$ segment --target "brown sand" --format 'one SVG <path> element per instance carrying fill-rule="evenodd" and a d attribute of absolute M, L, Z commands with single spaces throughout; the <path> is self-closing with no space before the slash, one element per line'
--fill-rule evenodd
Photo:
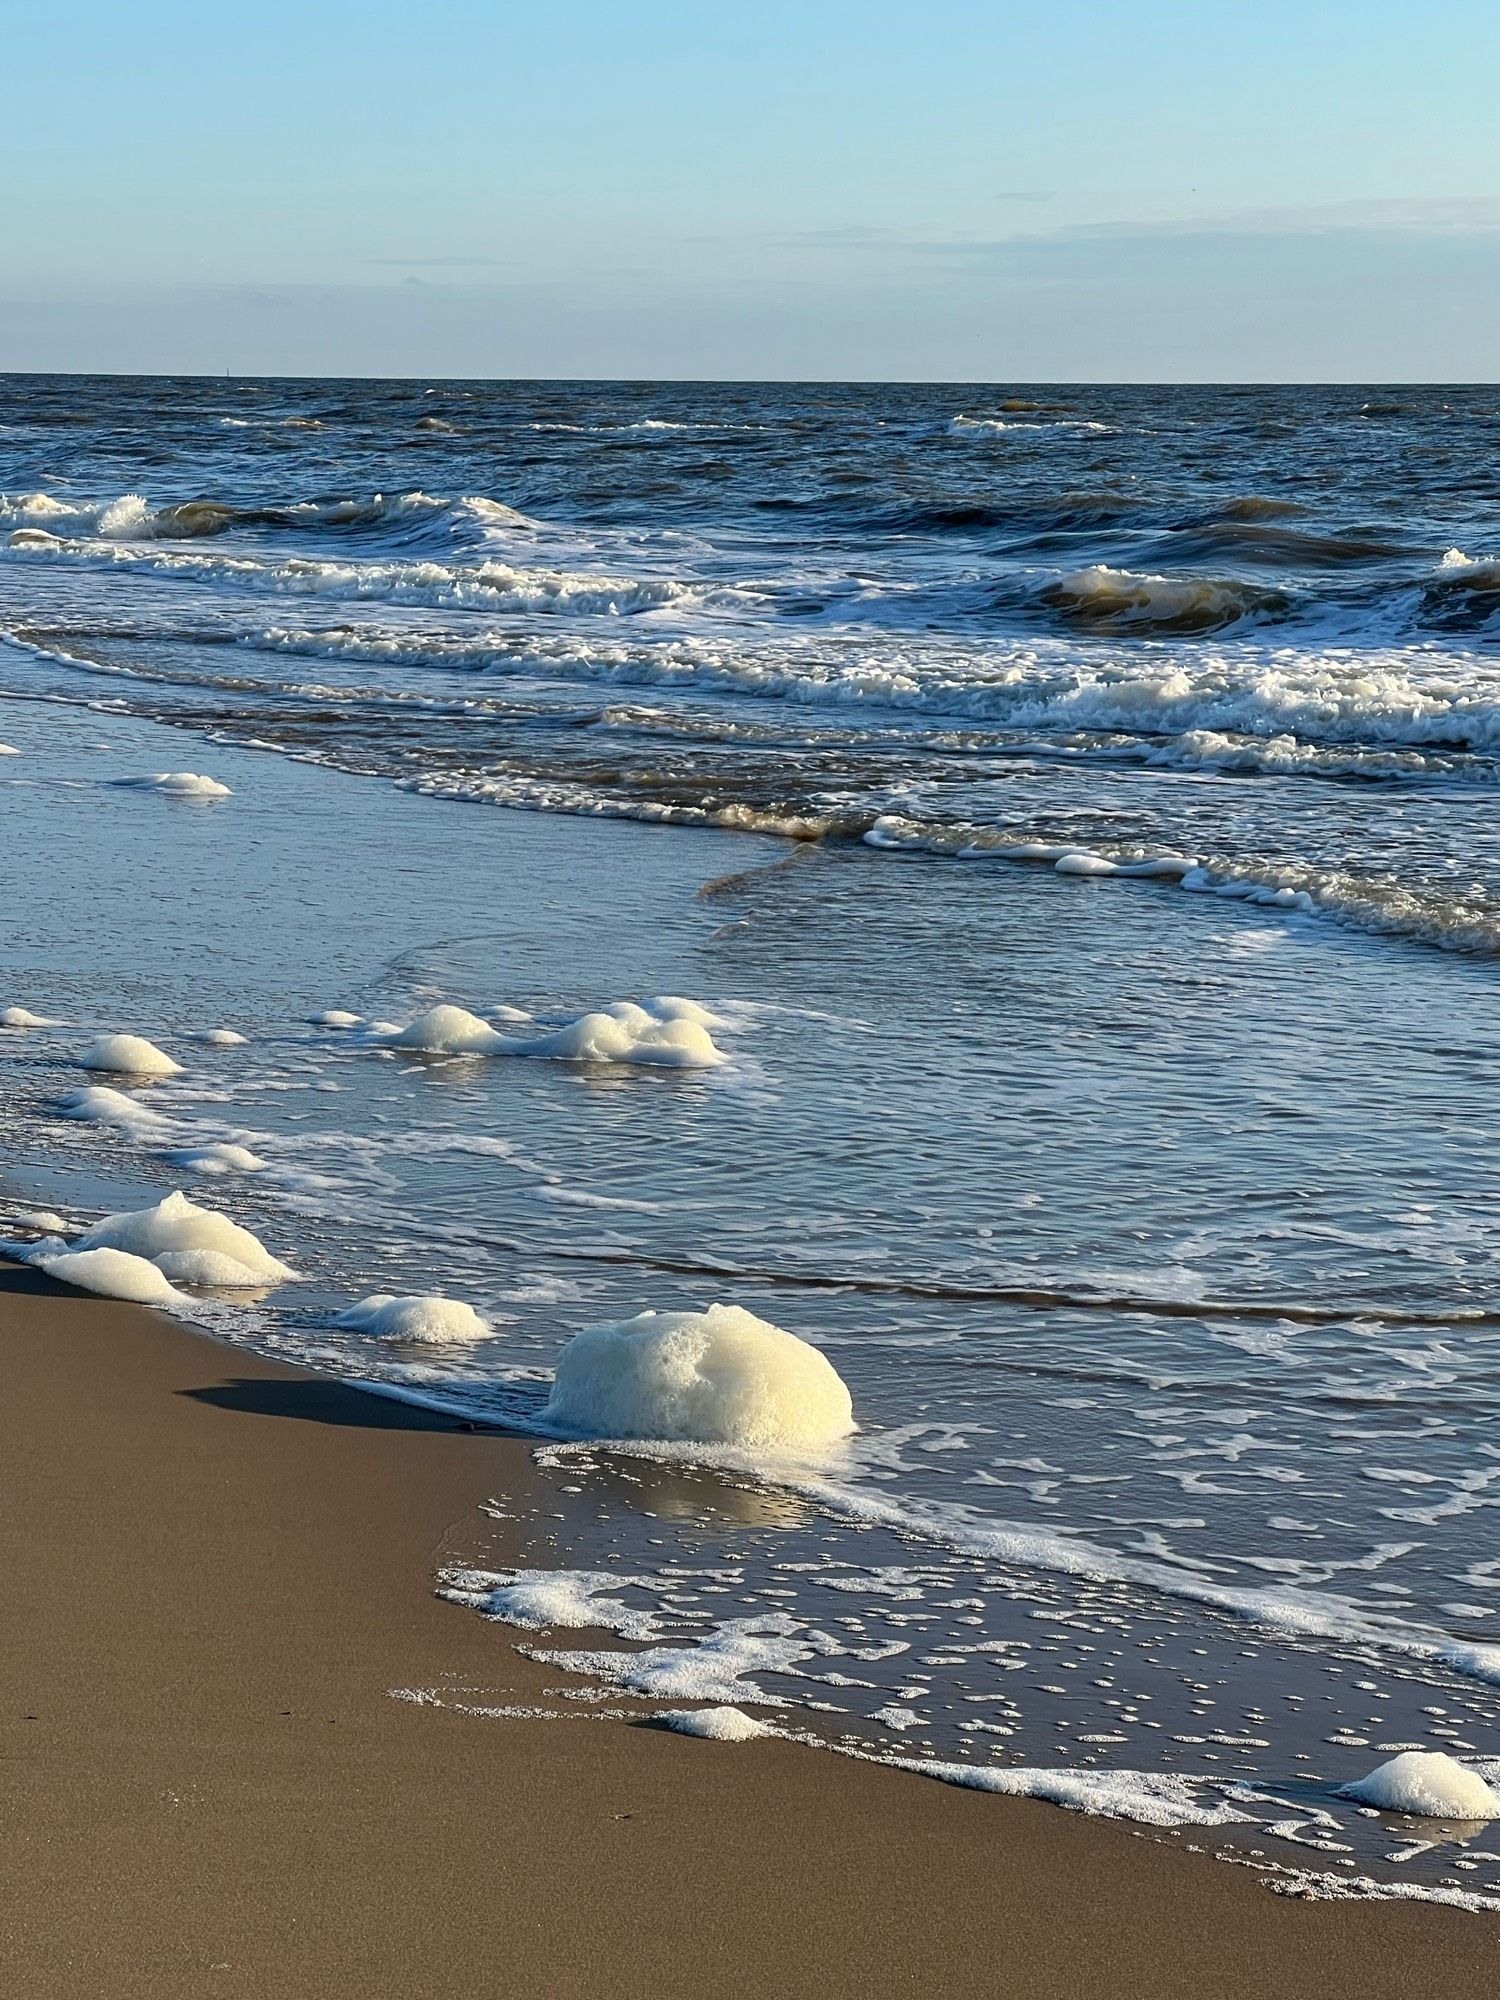
<path fill-rule="evenodd" d="M 82 1296 L 0 1265 L 0 1401 L 4 1615 L 0 1641 L 0 1994 L 7 2000 L 171 2000 L 188 1995 L 394 2000 L 503 1995 L 984 1995 L 1404 2000 L 1500 1992 L 1500 1920 L 1414 1905 L 1309 1905 L 1271 1896 L 1255 1876 L 1042 1805 L 973 1794 L 775 1742 L 722 1746 L 618 1724 L 485 1720 L 391 1700 L 391 1687 L 460 1682 L 536 1694 L 540 1671 L 516 1659 L 503 1631 L 432 1596 L 435 1562 L 478 1546 L 477 1503 L 494 1494 L 525 1506 L 540 1481 L 521 1441 L 489 1436 L 217 1346 L 135 1308 Z"/>

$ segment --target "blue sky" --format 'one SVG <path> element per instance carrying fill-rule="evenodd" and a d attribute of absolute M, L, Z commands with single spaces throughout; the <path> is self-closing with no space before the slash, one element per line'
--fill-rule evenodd
<path fill-rule="evenodd" d="M 6 11 L 6 188 L 0 207 L 0 368 L 393 374 L 952 379 L 1493 379 L 1500 374 L 1500 8 L 1487 4 L 1181 4 L 1176 0 L 898 5 L 772 0 L 731 12 L 650 1 L 546 8 L 458 1 L 75 2 Z"/>

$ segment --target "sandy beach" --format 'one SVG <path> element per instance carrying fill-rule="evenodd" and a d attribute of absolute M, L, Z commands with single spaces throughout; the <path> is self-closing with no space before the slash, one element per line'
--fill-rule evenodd
<path fill-rule="evenodd" d="M 536 1699 L 548 1676 L 515 1654 L 506 1634 L 434 1597 L 436 1565 L 497 1547 L 479 1504 L 498 1497 L 520 1515 L 540 1493 L 527 1445 L 231 1351 L 141 1309 L 77 1294 L 9 1265 L 0 1272 L 5 1508 L 3 1986 L 18 1997 L 296 1996 L 667 1995 L 723 1990 L 792 1995 L 955 1993 L 1379 1996 L 1490 1994 L 1500 1973 L 1500 1927 L 1493 1918 L 1406 1904 L 1310 1904 L 1272 1896 L 1255 1876 L 1032 1802 L 987 1798 L 773 1741 L 724 1746 L 608 1722 L 562 1727 L 467 1715 L 392 1699 L 391 1689 L 451 1683 L 489 1702 Z"/>

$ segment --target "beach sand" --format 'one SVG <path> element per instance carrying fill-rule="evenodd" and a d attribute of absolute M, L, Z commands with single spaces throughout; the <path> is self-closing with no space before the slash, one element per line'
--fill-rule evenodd
<path fill-rule="evenodd" d="M 612 1723 L 485 1719 L 390 1698 L 395 1687 L 464 1686 L 486 1700 L 536 1699 L 548 1676 L 514 1654 L 509 1634 L 433 1596 L 440 1559 L 519 1550 L 518 1530 L 476 1512 L 493 1495 L 521 1518 L 545 1493 L 524 1441 L 485 1433 L 228 1349 L 139 1309 L 65 1291 L 28 1272 L 0 1265 L 5 1588 L 0 1877 L 0 1990 L 11 2000 L 243 1995 L 396 2000 L 441 1996 L 974 1994 L 1140 1996 L 1482 1996 L 1500 1988 L 1500 1921 L 1417 1904 L 1309 1904 L 1270 1895 L 1256 1875 L 1033 1802 L 992 1798 L 773 1741 L 725 1746 Z"/>

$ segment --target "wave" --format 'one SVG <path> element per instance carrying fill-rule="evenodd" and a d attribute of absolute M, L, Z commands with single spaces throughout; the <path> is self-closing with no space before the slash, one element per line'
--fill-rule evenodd
<path fill-rule="evenodd" d="M 565 635 L 519 641 L 500 632 L 462 635 L 381 628 L 270 626 L 246 636 L 243 644 L 262 650 L 360 663 L 535 675 L 606 685 L 645 687 L 908 715 L 1052 735 L 1121 736 L 1180 746 L 1185 757 L 1230 754 L 1213 736 L 1262 747 L 1284 761 L 1286 738 L 1304 749 L 1500 754 L 1500 663 L 1487 667 L 1464 655 L 1391 649 L 1351 655 L 1339 649 L 1307 651 L 1237 641 L 1188 659 L 1160 650 L 1133 666 L 1098 666 L 1061 640 L 993 642 L 983 650 L 917 643 L 897 647 L 686 636 L 637 645 Z"/>
<path fill-rule="evenodd" d="M 1287 593 L 1231 579 L 1142 575 L 1097 564 L 1044 585 L 1037 593 L 1038 601 L 1059 611 L 1066 619 L 1099 632 L 1187 636 L 1213 633 L 1244 622 L 1285 616 L 1293 606 Z"/>
<path fill-rule="evenodd" d="M 1013 413 L 1023 410 L 1042 410 L 1046 406 L 1014 404 L 1002 405 L 1007 414 L 999 416 L 973 416 L 960 413 L 949 422 L 949 435 L 960 438 L 977 437 L 1013 432 L 1063 431 L 1075 434 L 1116 435 L 1119 427 L 1100 421 L 1065 415 L 1022 416 Z"/>
<path fill-rule="evenodd" d="M 1210 894 L 1282 912 L 1321 918 L 1370 934 L 1419 943 L 1460 954 L 1492 956 L 1500 952 L 1500 902 L 1476 889 L 1461 895 L 1433 884 L 1327 867 L 1296 859 L 1218 858 L 1020 838 L 1015 830 L 956 823 L 924 822 L 893 814 L 881 816 L 862 838 L 873 847 L 940 854 L 967 861 L 995 860 L 1047 865 L 1063 877 L 1158 881 L 1190 893 Z"/>
<path fill-rule="evenodd" d="M 117 543 L 187 540 L 217 535 L 235 528 L 360 528 L 410 524 L 448 517 L 483 528 L 539 529 L 540 523 L 501 502 L 481 496 L 447 499 L 418 490 L 333 497 L 264 505 L 244 505 L 203 497 L 154 507 L 142 494 L 130 493 L 102 502 L 74 501 L 41 491 L 0 497 L 0 523 L 12 524 L 12 545 L 20 547 L 41 546 L 28 531 L 55 538 L 91 536 Z"/>
<path fill-rule="evenodd" d="M 1423 586 L 1423 607 L 1437 625 L 1451 629 L 1475 629 L 1488 624 L 1500 610 L 1500 558 L 1473 559 L 1457 548 L 1448 550 L 1433 577 Z"/>
<path fill-rule="evenodd" d="M 380 600 L 443 609 L 473 608 L 541 613 L 617 616 L 672 607 L 765 608 L 765 595 L 726 586 L 694 585 L 671 578 L 615 577 L 606 574 L 517 567 L 496 560 L 458 566 L 434 561 L 354 562 L 291 557 L 267 560 L 253 556 L 144 549 L 137 544 L 107 540 L 66 539 L 40 528 L 25 528 L 10 535 L 11 553 L 70 566 L 178 576 L 185 580 L 234 585 L 282 594 Z"/>

